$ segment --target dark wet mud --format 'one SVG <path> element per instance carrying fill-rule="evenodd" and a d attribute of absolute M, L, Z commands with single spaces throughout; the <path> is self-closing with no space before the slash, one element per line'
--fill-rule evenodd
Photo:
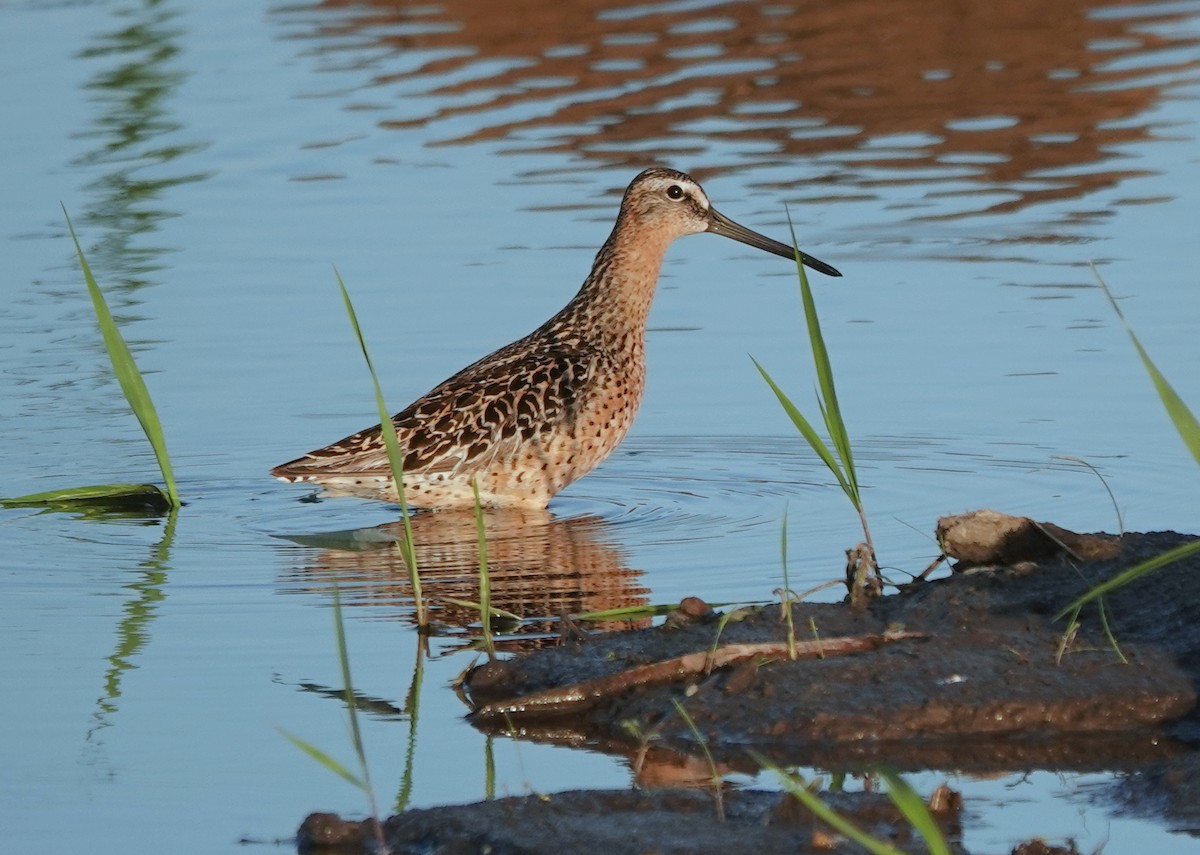
<path fill-rule="evenodd" d="M 1195 785 L 1200 734 L 1200 560 L 1194 556 L 1158 570 L 1104 596 L 1104 620 L 1096 603 L 1083 607 L 1076 630 L 1055 616 L 1078 596 L 1129 566 L 1193 539 L 1177 534 L 1078 535 L 1052 527 L 1001 517 L 944 520 L 941 541 L 960 561 L 950 578 L 914 583 L 863 605 L 795 603 L 791 610 L 792 635 L 802 658 L 788 659 L 788 624 L 779 605 L 725 619 L 694 602 L 663 627 L 572 639 L 555 648 L 480 666 L 466 680 L 476 726 L 495 732 L 565 744 L 582 744 L 627 756 L 642 787 L 699 786 L 696 791 L 572 793 L 412 812 L 388 821 L 387 834 L 400 851 L 560 852 L 565 840 L 614 852 L 673 851 L 840 851 L 837 835 L 827 840 L 789 796 L 751 792 L 732 793 L 726 823 L 715 819 L 710 772 L 692 728 L 699 730 L 720 772 L 760 770 L 760 757 L 782 766 L 814 766 L 861 773 L 882 764 L 902 770 L 955 769 L 980 773 L 1025 769 L 1120 772 L 1110 797 L 1117 806 L 1187 828 L 1200 816 L 1200 789 Z M 903 822 L 882 834 L 904 848 Z M 305 833 L 301 848 L 315 846 L 320 835 Z M 850 795 L 846 810 L 867 809 Z"/>
<path fill-rule="evenodd" d="M 779 793 L 756 791 L 728 792 L 723 799 L 724 816 L 718 816 L 711 793 L 686 790 L 631 790 L 623 791 L 573 791 L 544 796 L 511 797 L 467 806 L 414 810 L 388 819 L 384 825 L 385 837 L 393 852 L 432 853 L 439 855 L 546 855 L 587 851 L 609 855 L 660 853 L 707 855 L 756 852 L 821 853 L 862 852 L 833 836 L 792 798 Z M 910 829 L 887 797 L 879 794 L 841 794 L 829 798 L 829 803 L 860 826 L 905 852 L 926 852 L 922 839 Z M 300 829 L 301 851 L 364 851 L 374 841 L 374 829 L 366 823 L 347 822 L 328 814 L 313 814 Z M 938 820 L 953 835 L 958 811 L 950 809 Z"/>

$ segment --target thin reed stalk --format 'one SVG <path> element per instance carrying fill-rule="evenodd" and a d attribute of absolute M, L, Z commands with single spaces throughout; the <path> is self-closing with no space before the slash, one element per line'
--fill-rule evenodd
<path fill-rule="evenodd" d="M 824 339 L 814 299 L 796 242 L 794 228 L 789 212 L 788 216 L 802 301 L 817 380 L 817 401 L 829 439 L 827 443 L 760 363 L 751 356 L 753 362 L 795 427 L 832 474 L 858 514 L 877 587 L 881 584 L 874 546 L 857 476 L 852 445 L 842 414 L 837 395 L 832 364 Z"/>
<path fill-rule="evenodd" d="M 829 806 L 794 775 L 788 773 L 755 752 L 751 752 L 760 766 L 774 773 L 786 789 L 818 818 L 874 855 L 902 855 L 901 851 L 883 840 L 873 836 Z M 899 775 L 887 770 L 878 770 L 877 774 L 884 779 L 888 787 L 887 794 L 908 823 L 922 838 L 930 855 L 950 855 L 950 848 L 927 805 Z"/>
<path fill-rule="evenodd" d="M 783 589 L 781 595 L 781 605 L 787 628 L 787 635 L 789 659 L 794 661 L 796 657 L 796 640 L 792 606 L 792 592 L 790 587 L 788 559 L 788 512 L 786 506 L 785 507 L 781 529 L 781 554 L 783 577 Z"/>
<path fill-rule="evenodd" d="M 710 771 L 716 812 L 718 821 L 725 822 L 723 783 L 723 779 L 706 740 L 693 719 L 684 706 L 678 699 L 672 698 L 672 702 L 681 717 L 697 741 L 703 753 Z"/>
<path fill-rule="evenodd" d="M 479 555 L 479 568 L 480 586 L 479 603 L 483 640 L 490 661 L 497 659 L 491 624 L 492 613 L 491 604 L 491 591 L 487 540 L 482 506 L 477 479 L 471 479 L 474 496 L 474 506 Z"/>
<path fill-rule="evenodd" d="M 1200 464 L 1200 422 L 1154 363 L 1129 324 L 1113 295 L 1093 263 L 1092 270 L 1100 287 L 1129 336 L 1143 364 L 1176 431 L 1196 461 Z M 1065 607 L 1056 615 L 1056 619 L 1078 612 L 1081 606 L 1127 584 L 1145 574 L 1200 553 L 1200 541 L 1193 541 L 1174 548 L 1125 570 L 1116 576 L 1094 587 Z"/>
<path fill-rule="evenodd" d="M 358 788 L 367 797 L 378 852 L 382 855 L 389 855 L 381 824 L 358 718 L 357 700 L 353 685 L 338 584 L 333 582 L 333 609 L 336 645 L 344 688 L 344 698 L 347 708 L 352 742 L 359 768 L 357 775 L 326 752 L 280 727 L 279 732 L 295 746 L 331 771 Z"/>
<path fill-rule="evenodd" d="M 413 789 L 421 702 L 421 693 L 424 675 L 424 660 L 427 650 L 427 637 L 418 637 L 412 680 L 404 701 L 403 710 L 407 718 L 409 727 L 405 753 L 404 765 L 394 805 L 395 813 L 400 814 L 407 810 L 410 803 Z"/>
<path fill-rule="evenodd" d="M 429 628 L 414 545 L 410 511 L 406 500 L 403 475 L 403 454 L 400 448 L 394 424 L 385 403 L 381 387 L 350 297 L 342 278 L 335 268 L 335 273 L 345 307 L 371 377 L 380 420 L 381 429 L 400 505 L 404 534 L 403 540 L 397 545 L 406 566 L 413 592 L 416 622 L 419 629 L 423 631 Z"/>

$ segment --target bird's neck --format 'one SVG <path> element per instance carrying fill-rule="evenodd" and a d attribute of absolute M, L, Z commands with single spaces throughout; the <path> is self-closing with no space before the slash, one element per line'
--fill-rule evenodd
<path fill-rule="evenodd" d="M 578 293 L 563 311 L 573 313 L 586 327 L 605 333 L 623 337 L 633 333 L 640 339 L 644 334 L 662 263 L 670 241 L 652 233 L 630 234 L 619 220 L 614 230 L 597 255 L 590 273 Z"/>

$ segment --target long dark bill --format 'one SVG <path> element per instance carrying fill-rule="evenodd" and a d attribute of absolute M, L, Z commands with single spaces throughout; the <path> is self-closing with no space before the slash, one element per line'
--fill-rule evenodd
<path fill-rule="evenodd" d="M 710 223 L 707 231 L 727 237 L 759 249 L 793 260 L 795 259 L 795 254 L 792 246 L 774 240 L 745 227 L 728 218 L 714 209 L 709 210 Z M 804 265 L 829 276 L 839 277 L 843 275 L 836 268 L 801 251 L 801 259 Z"/>

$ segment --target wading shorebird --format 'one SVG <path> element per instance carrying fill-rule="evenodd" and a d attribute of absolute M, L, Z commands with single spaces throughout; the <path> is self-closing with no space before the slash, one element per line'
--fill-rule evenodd
<path fill-rule="evenodd" d="M 715 211 L 701 186 L 686 173 L 653 167 L 640 173 L 625 191 L 614 229 L 598 253 L 583 286 L 565 307 L 536 330 L 458 372 L 393 417 L 403 459 L 403 482 L 407 504 L 419 508 L 473 507 L 475 481 L 483 505 L 545 508 L 554 495 L 601 463 L 625 437 L 641 401 L 644 389 L 646 324 L 664 255 L 676 237 L 703 232 L 718 234 L 794 261 L 793 247 L 758 234 Z M 379 424 L 274 468 L 271 473 L 286 482 L 314 482 L 329 493 L 399 501 Z M 802 252 L 803 264 L 829 276 L 841 276 L 837 269 Z"/>

